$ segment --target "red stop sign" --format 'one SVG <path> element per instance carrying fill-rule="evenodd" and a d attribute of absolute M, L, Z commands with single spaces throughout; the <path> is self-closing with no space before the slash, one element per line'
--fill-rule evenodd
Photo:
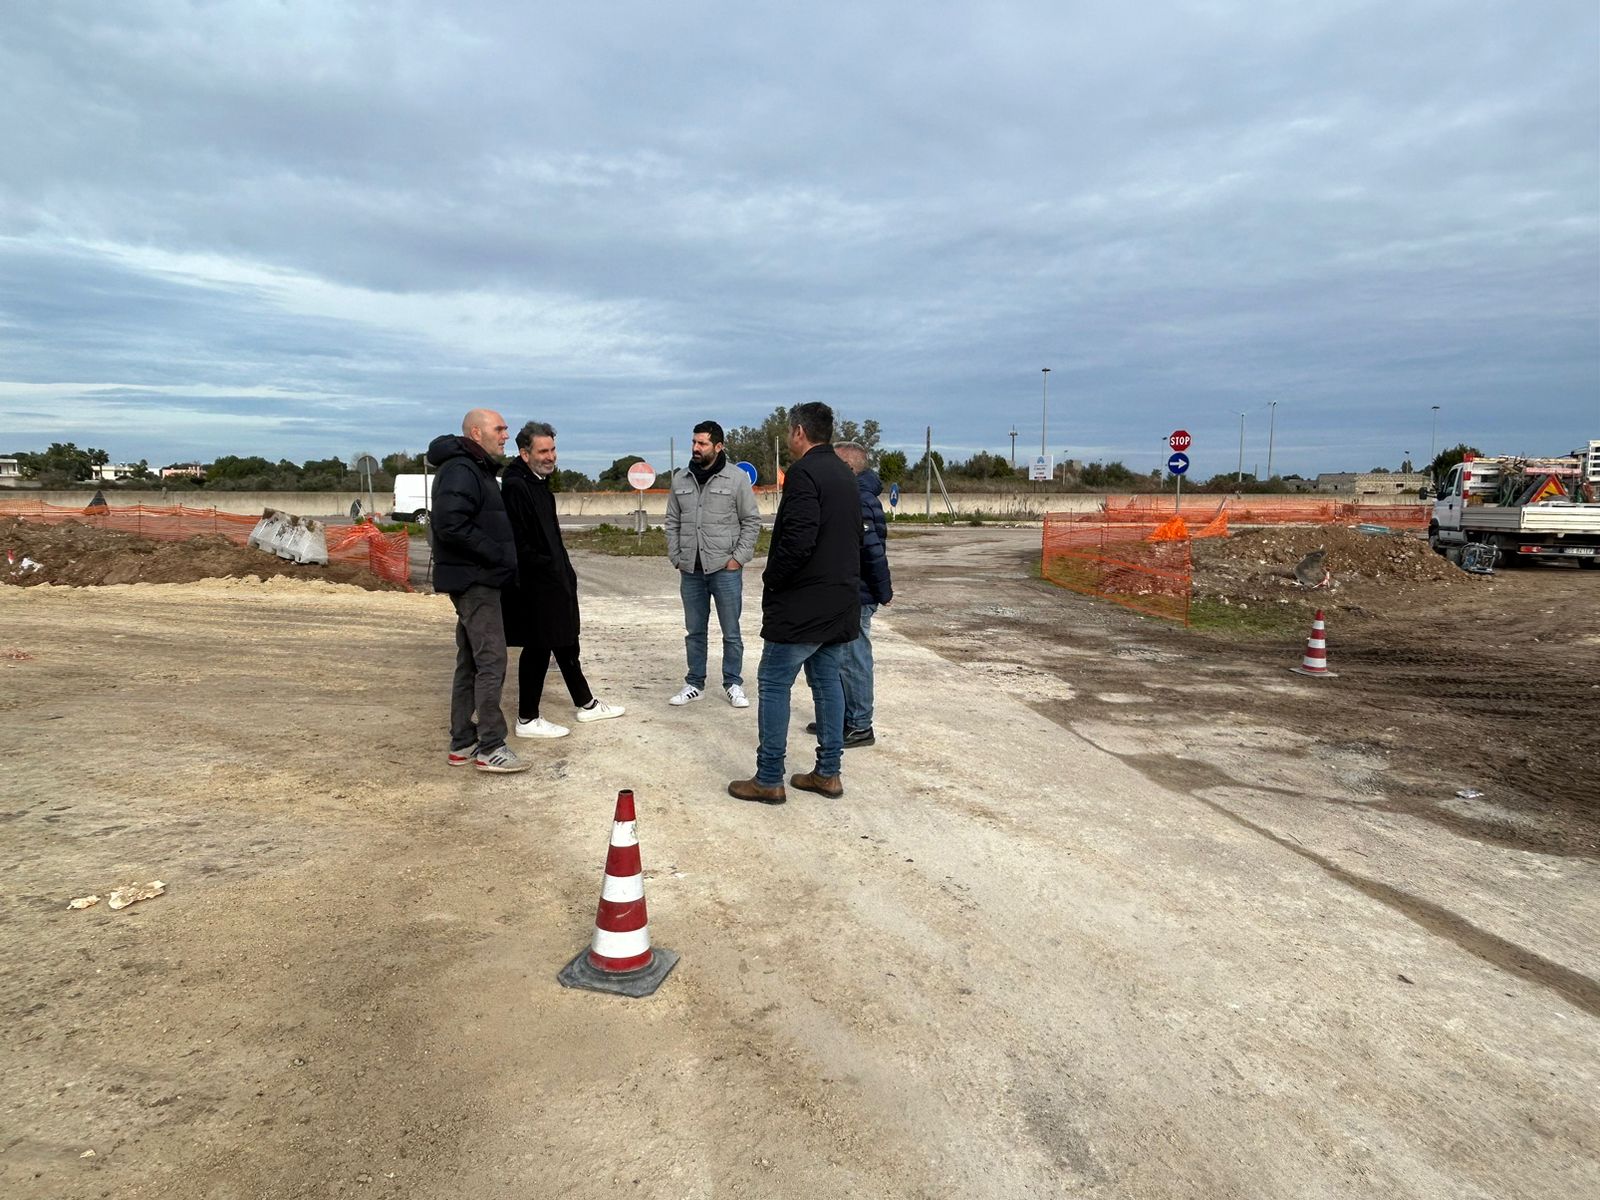
<path fill-rule="evenodd" d="M 1184 451 L 1190 448 L 1191 442 L 1190 434 L 1185 430 L 1180 429 L 1172 433 L 1169 438 L 1169 447 L 1175 451 Z"/>

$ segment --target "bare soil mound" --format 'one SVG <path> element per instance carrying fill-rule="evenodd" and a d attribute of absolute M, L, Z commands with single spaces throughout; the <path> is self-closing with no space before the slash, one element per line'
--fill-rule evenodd
<path fill-rule="evenodd" d="M 1349 527 L 1321 526 L 1243 530 L 1225 538 L 1201 539 L 1192 543 L 1194 596 L 1234 602 L 1275 602 L 1297 597 L 1309 599 L 1332 594 L 1341 605 L 1354 602 L 1363 606 L 1416 593 L 1435 593 L 1482 584 L 1482 578 L 1467 574 L 1434 552 L 1419 533 L 1366 534 Z M 1307 589 L 1297 582 L 1293 569 L 1305 556 L 1319 549 L 1325 551 L 1323 566 L 1332 577 L 1326 588 Z"/>
<path fill-rule="evenodd" d="M 73 521 L 51 525 L 0 516 L 0 549 L 11 551 L 16 564 L 0 564 L 0 582 L 20 586 L 47 584 L 82 586 L 141 583 L 186 583 L 210 578 L 279 577 L 318 580 L 351 585 L 373 591 L 397 589 L 365 567 L 333 562 L 325 567 L 291 563 L 254 548 L 239 546 L 217 535 L 197 536 L 180 542 L 162 541 Z M 25 557 L 40 565 L 35 569 L 22 569 L 19 565 Z"/>

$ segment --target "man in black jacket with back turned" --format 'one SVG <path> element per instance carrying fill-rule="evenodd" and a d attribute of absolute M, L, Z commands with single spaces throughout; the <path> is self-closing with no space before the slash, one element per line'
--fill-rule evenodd
<path fill-rule="evenodd" d="M 449 595 L 458 617 L 456 630 L 457 658 L 452 690 L 450 744 L 446 762 L 456 767 L 471 764 L 483 772 L 514 773 L 529 768 L 506 745 L 507 725 L 500 705 L 507 661 L 500 592 L 516 578 L 517 560 L 511 525 L 495 479 L 509 430 L 504 418 L 491 410 L 473 409 L 462 420 L 462 436 L 444 435 L 431 442 L 426 456 L 438 471 L 433 487 L 432 526 L 435 590 Z"/>
<path fill-rule="evenodd" d="M 756 776 L 729 784 L 728 793 L 740 799 L 778 805 L 786 800 L 783 778 L 792 683 L 803 666 L 814 697 L 819 742 L 814 770 L 790 777 L 790 786 L 832 797 L 841 796 L 844 697 L 840 674 L 841 646 L 859 636 L 859 554 L 862 534 L 856 483 L 850 468 L 832 452 L 833 412 L 826 404 L 814 402 L 796 405 L 789 413 L 788 446 L 795 460 L 788 469 L 763 579 L 763 653 L 758 672 L 758 746 Z"/>

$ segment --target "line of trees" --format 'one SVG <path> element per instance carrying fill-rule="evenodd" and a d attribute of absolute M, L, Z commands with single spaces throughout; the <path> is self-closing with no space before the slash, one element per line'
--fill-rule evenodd
<path fill-rule="evenodd" d="M 259 456 L 225 455 L 206 465 L 204 479 L 180 475 L 163 478 L 142 459 L 133 469 L 132 478 L 99 486 L 219 491 L 351 491 L 365 488 L 368 478 L 340 458 L 271 461 Z M 1014 467 L 1003 454 L 980 451 L 965 459 L 948 461 L 937 449 L 931 455 L 939 473 L 952 490 L 1051 488 L 1072 491 L 1154 491 L 1173 487 L 1174 480 L 1159 468 L 1141 474 L 1119 461 L 1085 463 L 1070 459 L 1058 465 L 1050 484 L 1031 484 L 1026 466 Z M 106 450 L 54 442 L 42 452 L 15 451 L 22 476 L 48 487 L 64 487 L 96 480 L 97 469 L 110 463 Z M 728 459 L 755 464 L 760 484 L 775 483 L 776 471 L 788 465 L 786 408 L 778 407 L 760 423 L 726 430 Z M 925 455 L 911 461 L 903 450 L 882 450 L 880 422 L 837 417 L 834 440 L 857 442 L 877 457 L 877 471 L 886 484 L 919 485 L 926 476 Z M 559 491 L 628 490 L 627 469 L 644 458 L 632 454 L 619 457 L 593 478 L 577 470 L 558 469 L 551 483 Z M 1280 492 L 1292 490 L 1300 478 L 1297 474 L 1260 480 L 1252 473 L 1221 472 L 1204 481 L 1186 476 L 1184 489 L 1207 492 Z M 370 477 L 374 492 L 392 491 L 395 474 L 423 472 L 423 455 L 399 450 L 383 457 Z M 1466 455 L 1479 453 L 1464 443 L 1437 453 L 1427 472 L 1439 479 Z"/>

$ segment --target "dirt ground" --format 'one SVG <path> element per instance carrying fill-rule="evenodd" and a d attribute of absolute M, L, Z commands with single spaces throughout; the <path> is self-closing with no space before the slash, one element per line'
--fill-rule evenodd
<path fill-rule="evenodd" d="M 1023 1197 L 1544 1197 L 1600 1194 L 1600 869 L 1593 760 L 1600 659 L 1594 574 L 1539 569 L 1470 580 L 1341 581 L 1327 598 L 1276 592 L 1282 562 L 1200 568 L 1196 589 L 1281 609 L 1285 626 L 1324 603 L 1336 680 L 1293 676 L 1304 634 L 1187 632 L 1064 592 L 1034 578 L 1039 530 L 958 529 L 891 541 L 898 599 L 876 621 L 878 746 L 848 752 L 842 801 L 797 794 L 781 809 L 739 804 L 722 789 L 753 768 L 755 709 L 665 705 L 682 672 L 681 613 L 673 574 L 658 560 L 580 557 L 588 676 L 627 716 L 521 746 L 537 764 L 526 776 L 486 777 L 443 764 L 452 616 L 444 599 L 286 579 L 0 589 L 0 822 L 6 872 L 0 989 L 9 1082 L 0 1105 L 0 1195 L 66 1197 Z M 589 939 L 615 793 L 636 790 L 653 938 L 684 957 L 656 997 L 637 1002 L 560 989 L 554 975 Z M 68 899 L 156 878 L 168 892 L 120 911 L 67 909 Z M 754 686 L 759 582 L 747 579 L 745 680 Z M 806 769 L 803 687 L 793 710 L 790 766 Z M 567 712 L 553 671 L 544 714 Z"/>
<path fill-rule="evenodd" d="M 50 584 L 81 586 L 141 583 L 181 583 L 216 578 L 294 578 L 357 586 L 369 590 L 389 590 L 395 587 L 366 568 L 338 562 L 322 566 L 295 564 L 251 547 L 240 546 L 219 535 L 201 535 L 179 542 L 159 540 L 73 521 L 50 525 L 0 515 L 0 554 L 9 550 L 12 561 L 0 563 L 0 583 L 28 587 Z M 38 564 L 36 568 L 22 566 L 24 558 Z"/>

